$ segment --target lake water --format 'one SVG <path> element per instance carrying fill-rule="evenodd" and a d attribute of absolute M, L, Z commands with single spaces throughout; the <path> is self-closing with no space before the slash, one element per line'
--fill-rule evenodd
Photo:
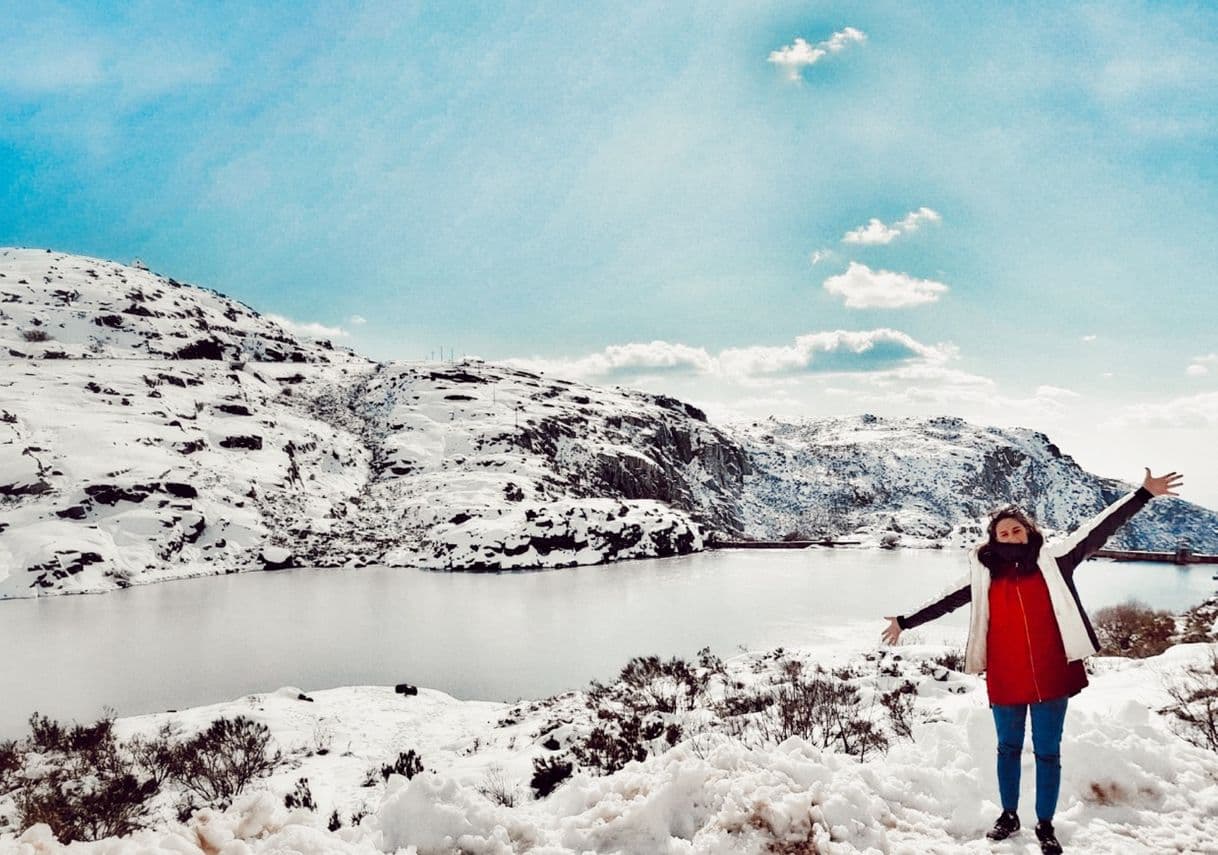
<path fill-rule="evenodd" d="M 206 704 L 289 685 L 308 691 L 347 685 L 414 683 L 467 699 L 516 701 L 586 687 L 591 679 L 609 680 L 633 655 L 691 656 L 704 645 L 725 659 L 745 649 L 812 644 L 850 650 L 876 646 L 885 614 L 909 613 L 966 571 L 964 552 L 811 549 L 708 552 L 689 556 L 557 570 L 496 574 L 451 574 L 394 568 L 309 569 L 233 575 L 161 583 L 104 594 L 0 602 L 0 739 L 21 736 L 34 709 L 60 719 L 92 720 L 109 704 L 122 716 Z M 1075 576 L 1081 597 L 1091 611 L 1134 597 L 1156 607 L 1181 610 L 1214 593 L 1213 566 L 1091 561 Z M 925 641 L 964 644 L 968 607 L 915 631 Z"/>

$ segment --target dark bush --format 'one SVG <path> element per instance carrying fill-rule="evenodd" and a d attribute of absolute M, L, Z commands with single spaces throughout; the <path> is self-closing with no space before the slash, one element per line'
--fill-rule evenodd
<path fill-rule="evenodd" d="M 423 771 L 421 760 L 413 748 L 405 752 L 400 752 L 392 764 L 386 764 L 381 767 L 381 776 L 385 781 L 393 774 L 402 775 L 411 780 L 415 775 Z"/>
<path fill-rule="evenodd" d="M 270 751 L 270 731 L 265 725 L 239 715 L 232 718 L 218 718 L 204 731 L 186 742 L 181 748 L 181 763 L 174 777 L 185 787 L 200 796 L 207 803 L 225 806 L 253 780 L 272 772 L 282 759 L 280 751 Z"/>
<path fill-rule="evenodd" d="M 284 796 L 285 807 L 289 809 L 304 808 L 310 810 L 316 810 L 316 804 L 313 798 L 307 777 L 302 777 L 297 780 L 294 791 Z"/>
<path fill-rule="evenodd" d="M 544 758 L 535 758 L 533 762 L 534 770 L 530 785 L 538 798 L 544 798 L 553 792 L 561 782 L 571 776 L 574 765 L 559 758 L 546 757 Z"/>
<path fill-rule="evenodd" d="M 912 738 L 913 713 L 916 695 L 916 685 L 906 679 L 898 688 L 880 695 L 880 701 L 882 705 L 888 712 L 893 732 L 899 738 Z"/>
<path fill-rule="evenodd" d="M 954 649 L 941 654 L 931 657 L 930 661 L 951 671 L 963 672 L 965 667 L 965 658 L 963 650 L 959 649 Z"/>
<path fill-rule="evenodd" d="M 14 785 L 15 773 L 22 768 L 23 760 L 21 752 L 16 741 L 8 740 L 0 742 L 0 795 L 7 793 Z"/>
<path fill-rule="evenodd" d="M 367 787 L 375 786 L 378 780 L 385 781 L 393 774 L 403 775 L 409 780 L 424 769 L 420 758 L 413 748 L 405 752 L 400 752 L 395 760 L 391 763 L 374 766 L 367 771 L 362 786 Z"/>
<path fill-rule="evenodd" d="M 1093 625 L 1101 646 L 1099 651 L 1101 655 L 1141 658 L 1158 655 L 1171 646 L 1171 639 L 1175 631 L 1175 620 L 1169 612 L 1152 609 L 1134 599 L 1124 603 L 1101 609 L 1094 614 Z"/>
<path fill-rule="evenodd" d="M 22 336 L 25 341 L 30 342 L 42 342 L 50 340 L 52 338 L 46 331 L 38 329 L 22 330 Z"/>
<path fill-rule="evenodd" d="M 46 823 L 61 842 L 76 840 L 99 840 L 108 836 L 128 834 L 142 827 L 148 816 L 147 803 L 156 792 L 156 783 L 151 779 L 140 780 L 130 773 L 114 775 L 93 775 L 87 766 L 69 763 L 27 784 L 17 792 L 15 799 L 20 827 L 24 830 L 37 823 Z"/>
<path fill-rule="evenodd" d="M 108 836 L 128 834 L 142 827 L 148 816 L 148 803 L 159 787 L 153 778 L 143 776 L 130 752 L 113 734 L 113 711 L 109 711 L 93 725 L 74 725 L 70 728 L 37 713 L 30 717 L 31 734 L 22 747 L 8 742 L 7 764 L 12 766 L 9 776 L 19 778 L 24 754 L 39 754 L 40 758 L 33 771 L 25 775 L 14 797 L 18 823 L 22 831 L 37 823 L 46 823 L 61 842 L 76 840 L 97 840 Z"/>
<path fill-rule="evenodd" d="M 586 737 L 577 741 L 572 747 L 572 754 L 581 766 L 594 768 L 605 774 L 612 774 L 633 760 L 644 761 L 649 753 L 646 743 L 660 736 L 663 732 L 663 724 L 655 721 L 646 724 L 637 711 L 621 713 L 607 709 L 600 709 L 597 714 L 600 722 Z"/>

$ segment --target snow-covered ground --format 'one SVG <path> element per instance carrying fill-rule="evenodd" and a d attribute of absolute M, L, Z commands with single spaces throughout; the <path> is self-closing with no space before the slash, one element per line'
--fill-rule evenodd
<path fill-rule="evenodd" d="M 528 785 L 534 757 L 558 755 L 595 721 L 583 691 L 520 704 L 464 702 L 425 688 L 410 697 L 389 687 L 353 687 L 307 693 L 290 687 L 211 706 L 118 721 L 119 734 L 151 733 L 168 720 L 190 733 L 221 715 L 244 714 L 267 724 L 290 762 L 220 812 L 204 808 L 183 825 L 166 802 L 162 824 L 124 839 L 59 846 L 43 825 L 0 842 L 4 855 L 68 852 L 113 855 L 373 852 L 438 853 L 683 853 L 1028 853 L 1038 851 L 1029 829 L 999 845 L 983 839 L 997 813 L 993 726 L 982 680 L 936 665 L 948 648 L 908 643 L 894 650 L 870 652 L 845 647 L 745 653 L 727 661 L 719 692 L 731 685 L 756 686 L 775 680 L 796 661 L 848 668 L 865 698 L 910 680 L 916 687 L 912 738 L 895 738 L 888 750 L 859 760 L 794 737 L 773 745 L 756 733 L 732 735 L 698 710 L 683 715 L 684 733 L 676 744 L 605 777 L 578 771 L 546 798 L 535 798 Z M 1218 852 L 1218 754 L 1193 747 L 1174 733 L 1160 710 L 1170 702 L 1165 683 L 1186 664 L 1205 662 L 1215 644 L 1188 644 L 1146 660 L 1095 659 L 1091 686 L 1071 702 L 1062 745 L 1063 777 L 1056 826 L 1067 852 L 1112 853 Z M 362 787 L 367 772 L 410 748 L 419 753 L 423 772 Z M 283 800 L 301 776 L 308 779 L 318 810 L 286 809 Z M 1031 821 L 1034 776 L 1030 745 L 1025 751 L 1021 811 Z M 326 824 L 335 810 L 345 826 L 331 833 Z M 354 828 L 351 814 L 368 811 Z"/>

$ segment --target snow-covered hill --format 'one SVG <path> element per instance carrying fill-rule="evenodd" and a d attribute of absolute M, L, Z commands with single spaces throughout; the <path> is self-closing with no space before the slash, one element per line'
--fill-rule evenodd
<path fill-rule="evenodd" d="M 105 590 L 164 579 L 291 566 L 360 566 L 373 563 L 451 570 L 557 567 L 698 551 L 710 537 L 842 536 L 869 544 L 935 545 L 972 542 L 987 509 L 1008 500 L 1023 501 L 1049 529 L 1068 529 L 1128 488 L 1087 474 L 1039 433 L 971 426 L 958 419 L 811 419 L 796 425 L 770 422 L 718 427 L 687 402 L 632 390 L 599 388 L 470 359 L 459 363 L 377 363 L 344 348 L 294 335 L 270 319 L 220 294 L 115 262 L 37 250 L 0 249 L 0 598 Z M 1183 534 L 1197 551 L 1218 552 L 1218 515 L 1176 499 L 1157 501 L 1125 529 L 1119 542 L 1141 548 L 1172 549 Z"/>
<path fill-rule="evenodd" d="M 347 351 L 299 339 L 251 310 L 211 292 L 110 262 L 31 250 L 0 250 L 0 340 L 8 345 L 0 391 L 0 597 L 111 589 L 143 581 L 298 565 L 342 566 L 381 563 L 467 570 L 588 564 L 617 558 L 679 554 L 702 548 L 705 526 L 734 532 L 741 479 L 747 466 L 739 449 L 695 409 L 668 398 L 626 390 L 606 390 L 472 361 L 462 364 L 378 364 Z"/>
<path fill-rule="evenodd" d="M 971 545 L 981 536 L 990 511 L 1013 501 L 1029 512 L 1047 534 L 1068 531 L 1137 485 L 1091 475 L 1041 433 L 1028 429 L 978 426 L 957 418 L 884 418 L 868 414 L 854 417 L 809 419 L 795 423 L 770 421 L 734 424 L 727 428 L 745 449 L 753 471 L 746 479 L 742 502 L 742 524 L 748 535 L 760 539 L 832 537 L 907 546 Z M 1218 553 L 1218 514 L 1176 498 L 1152 501 L 1108 542 L 1109 547 L 1173 552 L 1181 540 L 1188 541 L 1195 552 Z"/>

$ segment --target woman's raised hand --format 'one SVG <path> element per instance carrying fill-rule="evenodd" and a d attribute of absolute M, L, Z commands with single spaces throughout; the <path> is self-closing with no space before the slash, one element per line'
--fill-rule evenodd
<path fill-rule="evenodd" d="M 1174 496 L 1179 494 L 1173 492 L 1173 488 L 1181 486 L 1183 476 L 1173 471 L 1163 476 L 1156 478 L 1151 475 L 1149 468 L 1144 467 L 1145 475 L 1143 485 L 1153 496 L 1170 495 Z"/>
<path fill-rule="evenodd" d="M 889 626 L 883 631 L 881 639 L 884 644 L 895 645 L 899 639 L 900 635 L 902 631 L 895 616 L 885 616 L 885 619 L 890 621 Z"/>

